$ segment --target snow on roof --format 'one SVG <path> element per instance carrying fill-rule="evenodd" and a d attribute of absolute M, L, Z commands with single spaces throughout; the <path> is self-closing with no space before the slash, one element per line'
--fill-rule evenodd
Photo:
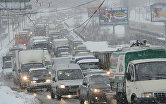
<path fill-rule="evenodd" d="M 152 62 L 162 61 L 166 61 L 166 58 L 156 58 L 152 59 L 143 59 L 131 61 L 131 63 L 137 64 L 141 63 Z"/>
<path fill-rule="evenodd" d="M 81 64 L 82 63 L 95 63 L 99 62 L 99 59 L 83 59 L 77 62 L 77 63 Z"/>
<path fill-rule="evenodd" d="M 32 72 L 30 71 L 41 70 L 48 70 L 45 68 L 32 68 L 28 71 Z"/>
<path fill-rule="evenodd" d="M 32 39 L 48 39 L 50 37 L 42 36 L 36 36 L 32 37 Z"/>
<path fill-rule="evenodd" d="M 83 55 L 85 56 L 80 56 L 72 57 L 76 59 L 81 58 L 92 57 L 96 57 L 93 55 Z"/>
<path fill-rule="evenodd" d="M 87 72 L 88 76 L 87 74 L 86 77 L 99 76 L 97 75 L 104 76 L 108 76 L 103 69 L 103 71 L 97 71 L 97 69 L 95 74 L 95 72 L 93 73 L 94 70 L 91 71 L 92 73 L 89 72 L 89 75 Z"/>
<path fill-rule="evenodd" d="M 56 70 L 60 70 L 73 69 L 80 69 L 80 66 L 77 64 L 75 64 L 71 63 L 73 64 L 69 63 L 67 64 L 59 64 L 56 66 Z"/>
<path fill-rule="evenodd" d="M 91 52 L 95 52 L 106 51 L 117 51 L 117 48 L 111 48 L 109 47 L 107 42 L 105 41 L 94 42 L 92 41 L 89 41 L 82 43 L 85 44 L 87 49 L 91 51 Z"/>
<path fill-rule="evenodd" d="M 68 39 L 64 38 L 66 39 L 56 39 L 52 40 L 57 42 L 58 41 L 68 41 Z"/>
<path fill-rule="evenodd" d="M 42 42 L 47 42 L 47 40 L 43 40 L 45 39 L 41 40 L 36 40 L 32 41 L 35 43 Z"/>

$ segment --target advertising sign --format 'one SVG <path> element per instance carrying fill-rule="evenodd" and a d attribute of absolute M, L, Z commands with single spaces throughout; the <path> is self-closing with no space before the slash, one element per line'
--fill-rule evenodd
<path fill-rule="evenodd" d="M 113 8 L 111 9 L 100 9 L 99 17 L 99 21 L 100 25 L 121 25 L 128 24 L 128 9 L 126 8 Z"/>
<path fill-rule="evenodd" d="M 151 21 L 154 22 L 166 22 L 166 4 L 155 4 L 151 5 Z"/>

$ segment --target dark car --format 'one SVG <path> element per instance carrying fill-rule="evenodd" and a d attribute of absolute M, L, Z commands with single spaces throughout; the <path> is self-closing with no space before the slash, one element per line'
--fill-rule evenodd
<path fill-rule="evenodd" d="M 93 74 L 85 76 L 84 81 L 83 79 L 83 83 L 80 87 L 79 94 L 79 99 L 81 104 L 84 104 L 85 101 L 88 101 L 89 104 L 97 103 L 102 104 L 107 104 L 108 102 L 107 95 L 112 92 L 110 86 L 109 76 L 108 76 L 105 74 Z"/>
<path fill-rule="evenodd" d="M 45 68 L 32 68 L 29 70 L 28 81 L 28 82 L 27 86 L 28 84 L 27 88 L 29 92 L 30 91 L 33 89 L 43 88 L 47 88 L 47 90 L 50 90 L 51 83 L 49 71 Z"/>

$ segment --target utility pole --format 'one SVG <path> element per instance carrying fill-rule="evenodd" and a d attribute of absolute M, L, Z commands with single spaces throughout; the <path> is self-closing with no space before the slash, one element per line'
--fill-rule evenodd
<path fill-rule="evenodd" d="M 128 0 L 121 0 L 123 3 L 124 7 L 128 8 L 128 25 L 123 26 L 125 27 L 125 35 L 126 39 L 125 37 L 126 40 L 125 41 L 130 38 L 128 38 L 129 36 L 129 20 L 130 12 L 130 8 L 128 4 L 129 3 Z"/>

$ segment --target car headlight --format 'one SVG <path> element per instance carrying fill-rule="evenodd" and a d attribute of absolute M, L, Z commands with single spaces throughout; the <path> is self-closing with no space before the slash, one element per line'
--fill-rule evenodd
<path fill-rule="evenodd" d="M 23 76 L 22 78 L 24 81 L 28 80 L 28 77 L 27 76 Z"/>
<path fill-rule="evenodd" d="M 148 93 L 144 93 L 143 92 L 142 97 L 149 98 L 153 97 L 153 93 L 149 92 Z"/>
<path fill-rule="evenodd" d="M 49 79 L 47 79 L 46 82 L 49 83 L 52 81 Z"/>
<path fill-rule="evenodd" d="M 36 83 L 36 81 L 32 81 L 29 83 L 33 84 L 31 83 Z"/>
<path fill-rule="evenodd" d="M 65 85 L 60 85 L 60 88 L 64 89 L 65 87 Z"/>
<path fill-rule="evenodd" d="M 49 72 L 50 76 L 52 73 L 53 72 Z"/>
<path fill-rule="evenodd" d="M 98 93 L 102 91 L 99 89 L 90 89 L 95 93 Z"/>
<path fill-rule="evenodd" d="M 106 71 L 106 74 L 109 75 L 110 75 L 110 71 Z"/>

